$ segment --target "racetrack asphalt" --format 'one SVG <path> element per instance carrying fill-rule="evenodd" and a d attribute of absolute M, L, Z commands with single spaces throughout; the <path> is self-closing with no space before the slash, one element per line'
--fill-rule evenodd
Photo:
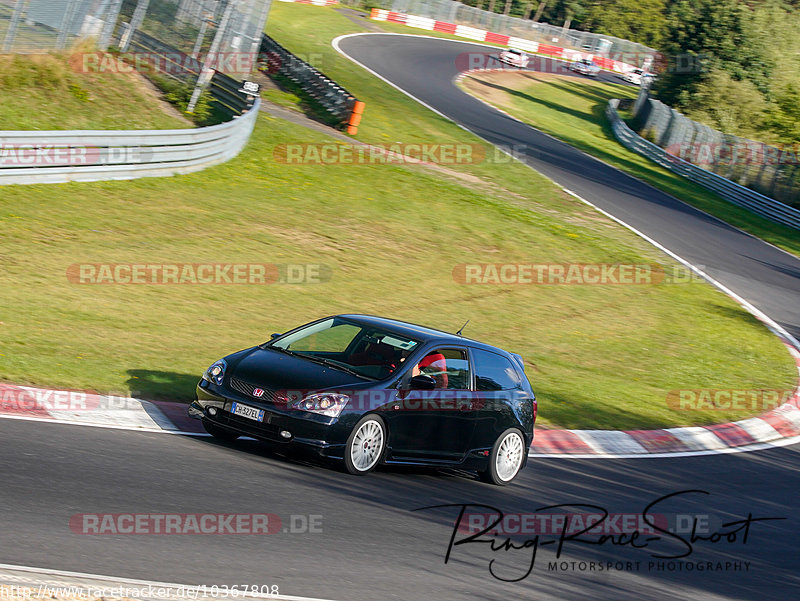
<path fill-rule="evenodd" d="M 278 584 L 281 594 L 358 601 L 381 599 L 493 600 L 520 599 L 616 599 L 622 601 L 689 599 L 749 599 L 760 601 L 791 599 L 798 586 L 796 497 L 800 484 L 797 446 L 754 453 L 675 459 L 602 460 L 532 459 L 514 484 L 503 488 L 486 485 L 458 472 L 388 467 L 366 477 L 349 476 L 329 467 L 284 458 L 252 440 L 225 445 L 210 439 L 0 419 L 4 450 L 1 460 L 3 511 L 0 515 L 0 562 L 183 584 Z M 691 555 L 673 561 L 652 556 L 686 553 L 687 546 L 663 533 L 640 549 L 625 545 L 565 542 L 556 570 L 549 569 L 556 556 L 553 530 L 543 533 L 532 574 L 516 583 L 499 581 L 488 572 L 491 559 L 497 575 L 506 579 L 523 577 L 532 559 L 531 549 L 491 552 L 487 543 L 457 545 L 448 564 L 443 561 L 459 508 L 412 511 L 438 504 L 484 504 L 510 515 L 559 514 L 568 509 L 536 510 L 544 506 L 567 503 L 591 504 L 593 513 L 637 515 L 659 497 L 689 489 L 702 490 L 665 501 L 651 510 L 688 540 L 689 515 L 699 518 L 705 537 L 739 528 L 722 524 L 747 518 L 780 517 L 786 520 L 752 522 L 746 543 L 740 530 L 733 542 L 695 541 Z M 87 513 L 174 513 L 268 513 L 278 515 L 284 528 L 291 528 L 291 515 L 321 515 L 321 533 L 283 532 L 271 535 L 82 534 L 69 528 L 73 515 Z M 507 530 L 519 547 L 535 537 L 535 530 L 522 531 L 516 517 Z M 611 561 L 611 571 L 597 571 L 597 565 Z M 467 513 L 485 513 L 491 510 L 477 507 Z"/>

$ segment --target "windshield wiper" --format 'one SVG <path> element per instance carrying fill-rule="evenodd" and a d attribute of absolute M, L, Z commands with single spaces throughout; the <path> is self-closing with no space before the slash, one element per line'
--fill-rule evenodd
<path fill-rule="evenodd" d="M 332 367 L 361 378 L 368 378 L 345 364 L 334 360 L 323 358 L 318 356 L 290 350 L 285 348 L 273 346 L 265 346 L 265 348 L 273 349 L 290 355 L 307 359 L 319 364 Z"/>
<path fill-rule="evenodd" d="M 306 356 L 282 347 L 272 346 L 266 344 L 260 347 L 263 349 L 270 349 L 294 356 Z"/>
<path fill-rule="evenodd" d="M 365 376 L 347 366 L 347 365 L 340 362 L 324 358 L 314 355 L 299 353 L 293 353 L 296 355 L 310 360 L 319 364 L 329 366 L 361 378 L 365 378 Z"/>
<path fill-rule="evenodd" d="M 329 359 L 319 358 L 324 363 L 331 366 L 361 378 L 367 377 L 358 372 L 347 365 L 341 362 Z"/>

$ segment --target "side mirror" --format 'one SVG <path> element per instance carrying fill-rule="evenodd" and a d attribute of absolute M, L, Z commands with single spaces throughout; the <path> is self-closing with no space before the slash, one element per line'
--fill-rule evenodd
<path fill-rule="evenodd" d="M 274 339 L 281 336 L 283 334 L 277 333 L 273 333 L 270 335 L 270 339 Z"/>
<path fill-rule="evenodd" d="M 430 375 L 421 374 L 411 378 L 409 384 L 410 390 L 432 390 L 436 388 L 436 380 Z"/>

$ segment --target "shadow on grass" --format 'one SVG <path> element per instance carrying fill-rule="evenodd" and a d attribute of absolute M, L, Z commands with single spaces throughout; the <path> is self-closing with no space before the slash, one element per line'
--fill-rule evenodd
<path fill-rule="evenodd" d="M 127 381 L 131 396 L 148 400 L 184 402 L 188 404 L 195 398 L 195 388 L 200 378 L 200 374 L 188 374 L 140 369 L 131 369 L 127 371 L 129 377 Z"/>
<path fill-rule="evenodd" d="M 732 307 L 710 302 L 708 305 L 710 310 L 726 318 L 739 320 L 751 327 L 763 331 L 765 326 L 759 319 L 743 308 L 739 307 Z"/>
<path fill-rule="evenodd" d="M 542 382 L 538 387 L 534 386 L 539 406 L 539 416 L 547 418 L 549 424 L 548 428 L 619 430 L 636 429 L 658 429 L 666 426 L 663 416 L 649 413 L 647 405 L 640 407 L 622 408 L 604 399 L 595 398 L 589 395 L 580 398 L 568 397 L 548 389 Z"/>
<path fill-rule="evenodd" d="M 556 80 L 552 80 L 548 82 L 553 88 L 566 92 L 573 95 L 581 96 L 591 101 L 607 103 L 609 99 L 623 95 L 614 90 L 609 90 L 601 86 L 602 84 L 611 85 L 606 82 L 585 82 L 572 77 L 576 81 Z"/>
<path fill-rule="evenodd" d="M 509 95 L 520 98 L 526 101 L 544 106 L 557 112 L 570 115 L 574 117 L 588 122 L 592 122 L 590 116 L 583 112 L 572 109 L 556 103 L 540 99 L 520 91 L 497 84 L 488 82 L 480 79 L 474 79 L 480 85 L 501 91 Z"/>
<path fill-rule="evenodd" d="M 282 91 L 288 93 L 293 94 L 301 100 L 298 107 L 306 117 L 321 124 L 343 130 L 344 128 L 340 119 L 326 110 L 319 101 L 314 98 L 301 87 L 287 77 L 277 73 L 261 73 L 267 77 Z"/>

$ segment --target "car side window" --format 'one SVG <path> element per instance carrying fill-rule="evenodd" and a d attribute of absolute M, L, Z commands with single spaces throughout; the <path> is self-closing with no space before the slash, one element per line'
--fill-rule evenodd
<path fill-rule="evenodd" d="M 443 348 L 430 351 L 412 368 L 412 375 L 424 374 L 432 376 L 436 381 L 436 389 L 449 389 L 464 390 L 470 388 L 470 366 L 465 350 Z"/>
<path fill-rule="evenodd" d="M 475 360 L 476 380 L 476 388 L 480 391 L 496 391 L 518 389 L 522 387 L 521 378 L 518 371 L 507 358 L 495 353 L 478 349 L 471 349 Z"/>

